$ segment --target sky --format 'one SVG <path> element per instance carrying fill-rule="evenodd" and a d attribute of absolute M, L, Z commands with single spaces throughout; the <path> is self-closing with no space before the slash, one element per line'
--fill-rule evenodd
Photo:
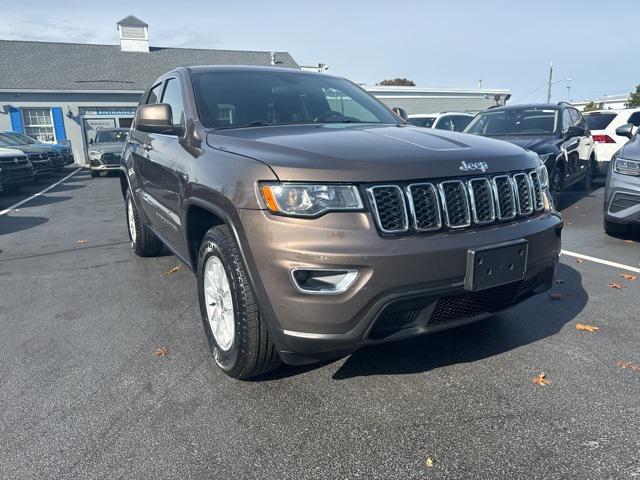
<path fill-rule="evenodd" d="M 151 46 L 287 51 L 301 64 L 329 64 L 328 73 L 346 77 L 358 83 L 374 84 L 386 78 L 405 77 L 424 87 L 476 88 L 481 78 L 483 88 L 512 89 L 511 103 L 545 101 L 549 62 L 554 63 L 553 101 L 595 99 L 608 95 L 630 93 L 640 81 L 640 2 L 636 0 L 619 0 L 611 4 L 590 0 L 461 0 L 417 1 L 306 0 L 166 1 L 77 0 L 20 1 L 0 0 L 0 39 L 117 44 L 116 22 L 131 13 L 148 23 Z"/>

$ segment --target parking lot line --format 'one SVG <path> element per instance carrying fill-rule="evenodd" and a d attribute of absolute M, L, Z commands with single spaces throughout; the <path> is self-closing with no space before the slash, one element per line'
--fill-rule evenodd
<path fill-rule="evenodd" d="M 602 259 L 578 253 L 565 250 L 561 250 L 561 254 L 585 260 L 625 270 L 631 271 L 635 273 L 640 273 L 640 268 L 626 265 Z"/>
<path fill-rule="evenodd" d="M 11 206 L 1 211 L 0 212 L 0 216 L 4 215 L 10 212 L 18 207 L 43 194 L 47 192 L 58 185 L 77 173 L 79 171 L 83 168 L 79 168 L 74 171 L 65 177 L 39 192 Z"/>

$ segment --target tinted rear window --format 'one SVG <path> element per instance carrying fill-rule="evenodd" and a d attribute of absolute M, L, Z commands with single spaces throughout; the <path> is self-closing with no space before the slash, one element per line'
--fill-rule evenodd
<path fill-rule="evenodd" d="M 409 118 L 408 121 L 411 124 L 415 126 L 422 127 L 431 128 L 435 120 L 435 117 L 423 117 L 421 118 Z"/>
<path fill-rule="evenodd" d="M 604 130 L 613 120 L 617 115 L 616 113 L 605 113 L 603 114 L 585 114 L 584 116 L 588 125 L 591 130 Z"/>

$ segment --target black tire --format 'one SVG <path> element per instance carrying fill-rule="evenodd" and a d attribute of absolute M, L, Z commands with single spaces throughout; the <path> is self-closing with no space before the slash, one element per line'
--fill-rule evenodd
<path fill-rule="evenodd" d="M 628 225 L 612 222 L 605 220 L 604 223 L 604 227 L 605 233 L 611 236 L 618 237 L 623 237 L 627 235 L 629 231 L 629 227 Z"/>
<path fill-rule="evenodd" d="M 592 166 L 593 158 L 591 158 L 587 166 L 585 174 L 583 179 L 580 181 L 579 186 L 580 190 L 589 192 L 592 190 L 593 172 Z"/>
<path fill-rule="evenodd" d="M 553 201 L 555 209 L 558 207 L 559 195 L 563 189 L 564 181 L 564 171 L 561 166 L 555 166 L 549 175 L 549 188 Z"/>
<path fill-rule="evenodd" d="M 228 376 L 238 379 L 245 379 L 263 374 L 276 368 L 282 363 L 272 342 L 268 328 L 261 316 L 241 258 L 228 228 L 223 225 L 209 229 L 206 233 L 199 249 L 197 269 L 197 279 L 199 303 L 203 325 L 214 361 Z M 234 311 L 234 331 L 233 342 L 227 350 L 220 348 L 215 338 L 207 316 L 204 288 L 204 273 L 206 262 L 212 256 L 218 257 L 224 267 L 230 287 Z"/>
<path fill-rule="evenodd" d="M 127 222 L 127 231 L 129 235 L 130 243 L 131 248 L 135 254 L 141 257 L 148 257 L 157 256 L 160 252 L 162 248 L 162 243 L 148 227 L 141 222 L 135 203 L 131 195 L 130 191 L 127 191 L 125 197 L 125 214 Z M 135 238 L 133 237 L 129 227 L 129 203 L 131 203 L 131 208 L 133 212 L 133 220 L 135 231 Z"/>
<path fill-rule="evenodd" d="M 99 177 L 100 175 L 100 173 L 96 171 L 92 170 L 91 173 L 91 177 L 96 178 L 94 177 Z"/>

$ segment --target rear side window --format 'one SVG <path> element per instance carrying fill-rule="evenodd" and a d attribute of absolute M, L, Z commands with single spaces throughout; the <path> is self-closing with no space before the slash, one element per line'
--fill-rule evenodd
<path fill-rule="evenodd" d="M 627 123 L 630 123 L 637 127 L 640 126 L 640 111 L 632 114 L 630 116 L 627 121 Z"/>
<path fill-rule="evenodd" d="M 588 125 L 591 130 L 605 130 L 617 115 L 616 113 L 593 113 L 591 114 L 587 114 L 584 116 Z"/>
<path fill-rule="evenodd" d="M 573 109 L 569 109 L 571 116 L 573 125 L 582 128 L 586 128 L 586 125 L 584 120 L 582 116 L 577 110 Z"/>
<path fill-rule="evenodd" d="M 410 118 L 408 119 L 409 123 L 415 126 L 422 127 L 430 128 L 432 127 L 435 120 L 435 117 L 425 117 L 421 118 Z"/>
<path fill-rule="evenodd" d="M 184 118 L 184 113 L 183 102 L 179 82 L 176 78 L 169 78 L 165 84 L 165 88 L 163 94 L 161 103 L 165 103 L 170 105 L 172 110 L 172 125 L 180 125 L 184 126 L 185 123 Z"/>
<path fill-rule="evenodd" d="M 468 124 L 469 124 L 473 117 L 464 116 L 458 115 L 451 115 L 449 116 L 441 117 L 437 123 L 434 128 L 443 130 L 456 131 L 460 132 L 464 130 Z"/>

